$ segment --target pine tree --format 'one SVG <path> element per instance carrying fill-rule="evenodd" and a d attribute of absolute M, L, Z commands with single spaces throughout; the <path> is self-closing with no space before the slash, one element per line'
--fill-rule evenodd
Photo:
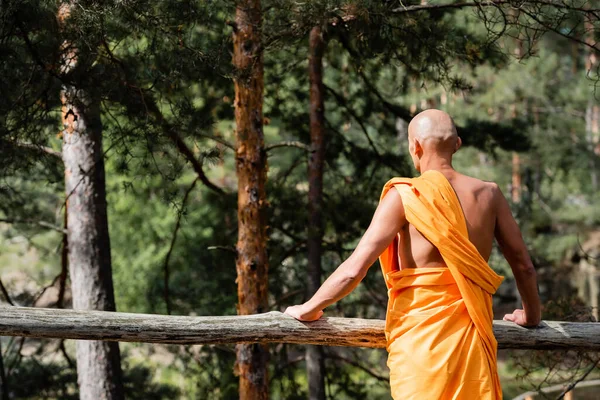
<path fill-rule="evenodd" d="M 263 122 L 263 55 L 261 31 L 262 19 L 261 4 L 260 0 L 239 0 L 236 5 L 236 10 L 233 37 L 233 54 L 235 94 L 236 148 L 235 152 L 238 183 L 238 241 L 236 247 L 237 252 L 238 314 L 245 315 L 264 312 L 267 308 L 268 274 L 266 219 L 266 187 L 267 159 L 264 145 Z M 268 350 L 264 344 L 238 344 L 237 349 L 236 370 L 240 377 L 240 399 L 246 400 L 255 399 L 268 399 L 268 381 L 267 372 Z"/>
<path fill-rule="evenodd" d="M 310 93 L 310 127 L 311 149 L 308 162 L 308 178 L 309 182 L 308 199 L 308 214 L 309 212 L 307 243 L 308 272 L 307 297 L 312 296 L 321 285 L 321 267 L 323 232 L 322 204 L 323 200 L 323 172 L 325 160 L 325 148 L 326 142 L 323 73 L 323 58 L 326 47 L 325 34 L 321 26 L 316 26 L 311 29 L 309 36 L 309 71 Z M 322 348 L 318 346 L 307 346 L 306 359 L 309 393 L 309 399 L 325 400 L 325 371 L 324 356 Z"/>
<path fill-rule="evenodd" d="M 65 209 L 67 225 L 68 255 L 74 309 L 116 311 L 112 277 L 111 254 L 107 214 L 104 157 L 102 141 L 102 127 L 99 100 L 86 83 L 88 71 L 76 71 L 86 67 L 84 53 L 72 42 L 65 40 L 61 48 L 61 71 L 62 75 L 85 75 L 72 83 L 65 83 L 61 93 L 63 129 L 62 156 L 65 168 Z M 77 341 L 77 369 L 80 400 L 95 400 L 100 399 L 115 400 L 124 399 L 119 346 L 117 342 L 95 341 Z M 59 24 L 64 28 L 74 8 L 73 2 L 63 2 L 58 11 Z"/>

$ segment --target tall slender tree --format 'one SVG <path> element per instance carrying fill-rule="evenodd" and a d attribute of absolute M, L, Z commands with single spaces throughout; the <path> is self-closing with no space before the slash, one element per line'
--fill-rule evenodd
<path fill-rule="evenodd" d="M 513 151 L 511 164 L 512 164 L 511 194 L 511 199 L 513 203 L 517 204 L 521 202 L 522 194 L 522 183 L 521 160 L 519 153 Z M 520 37 L 517 36 L 514 52 L 515 57 L 519 59 L 523 57 L 523 43 Z M 518 117 L 517 104 L 513 103 L 510 108 L 511 112 L 510 118 L 515 119 Z M 520 298 L 518 298 L 519 303 L 520 305 Z"/>
<path fill-rule="evenodd" d="M 587 107 L 586 106 L 585 120 L 586 138 L 589 151 L 589 158 L 591 187 L 594 192 L 598 190 L 599 183 L 598 170 L 598 155 L 600 155 L 600 124 L 600 107 L 598 104 L 595 91 L 590 91 Z M 585 21 L 585 41 L 589 46 L 586 50 L 586 55 L 585 66 L 587 74 L 592 75 L 596 75 L 598 66 L 598 56 L 597 52 L 593 47 L 595 44 L 594 32 L 595 32 L 593 24 L 589 21 Z"/>
<path fill-rule="evenodd" d="M 99 99 L 83 83 L 85 77 L 65 85 L 61 93 L 63 128 L 62 135 L 63 140 L 62 155 L 65 168 L 66 213 L 68 244 L 68 254 L 73 302 L 73 308 L 112 311 L 116 311 L 112 278 L 111 259 L 107 212 L 104 159 Z M 78 383 L 81 400 L 119 400 L 124 398 L 118 342 L 92 341 L 76 341 Z M 79 49 L 67 39 L 62 46 L 62 75 L 84 76 L 86 72 L 77 70 L 83 66 Z M 58 19 L 61 26 L 65 26 L 72 11 L 73 3 L 64 1 L 59 8 Z"/>
<path fill-rule="evenodd" d="M 264 145 L 263 124 L 263 52 L 261 36 L 262 13 L 260 0 L 239 0 L 236 5 L 235 22 L 233 26 L 233 56 L 235 92 L 236 150 L 236 170 L 238 181 L 238 234 L 236 263 L 238 290 L 238 314 L 245 315 L 264 312 L 267 308 L 268 266 L 267 250 L 266 213 L 267 204 L 266 195 L 267 159 Z M 237 348 L 236 372 L 240 375 L 239 398 L 245 400 L 259 400 L 268 398 L 268 384 L 267 371 L 268 349 L 264 344 L 239 344 Z"/>
<path fill-rule="evenodd" d="M 310 92 L 310 130 L 311 150 L 308 162 L 309 189 L 308 198 L 308 236 L 307 240 L 308 262 L 308 290 L 307 297 L 311 296 L 320 288 L 322 270 L 321 266 L 323 230 L 323 215 L 322 211 L 323 195 L 323 173 L 325 158 L 325 120 L 323 70 L 323 58 L 326 47 L 325 33 L 321 26 L 316 26 L 311 29 L 309 36 L 309 70 Z M 325 400 L 325 369 L 323 349 L 319 346 L 307 346 L 306 355 L 306 364 L 309 387 L 309 398 L 316 400 Z"/>
<path fill-rule="evenodd" d="M 3 400 L 8 400 L 9 398 L 9 394 L 8 383 L 6 377 L 3 358 L 2 353 L 2 347 L 0 342 L 0 395 L 2 399 Z"/>

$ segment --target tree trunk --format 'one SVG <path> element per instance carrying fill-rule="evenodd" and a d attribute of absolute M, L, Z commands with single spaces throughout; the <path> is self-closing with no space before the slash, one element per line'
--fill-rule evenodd
<path fill-rule="evenodd" d="M 268 262 L 266 247 L 266 211 L 267 203 L 265 190 L 267 163 L 263 133 L 263 63 L 261 33 L 262 18 L 260 0 L 239 0 L 237 4 L 233 36 L 233 63 L 235 70 L 236 168 L 238 183 L 238 235 L 236 264 L 238 289 L 238 315 L 245 315 L 267 312 Z M 267 372 L 268 348 L 261 344 L 238 344 L 237 349 L 236 372 L 240 378 L 239 386 L 240 400 L 257 400 L 268 399 L 268 381 Z"/>
<path fill-rule="evenodd" d="M 598 106 L 595 96 L 595 91 L 591 91 L 589 97 L 588 104 L 586 108 L 585 120 L 586 126 L 586 139 L 589 152 L 590 182 L 593 192 L 597 191 L 599 186 L 598 167 L 598 153 L 597 149 L 600 144 L 600 106 Z M 594 70 L 597 66 L 598 59 L 597 55 L 593 49 L 587 47 L 586 58 L 586 73 L 591 75 L 594 74 Z M 595 43 L 593 35 L 594 28 L 590 22 L 586 22 L 585 26 L 588 33 L 585 38 L 586 43 L 593 45 Z"/>
<path fill-rule="evenodd" d="M 522 185 L 521 164 L 520 155 L 516 152 L 512 152 L 512 158 L 511 162 L 512 166 L 511 189 L 511 199 L 513 203 L 517 204 L 521 202 L 522 194 Z M 520 37 L 517 37 L 514 52 L 515 56 L 520 60 L 522 58 L 523 48 L 523 42 Z M 515 97 L 515 103 L 511 104 L 510 108 L 511 112 L 511 119 L 516 119 L 518 115 L 517 109 L 518 105 Z M 521 306 L 520 295 L 517 295 L 518 306 Z M 514 292 L 518 293 L 518 289 Z"/>
<path fill-rule="evenodd" d="M 512 161 L 511 198 L 513 203 L 520 203 L 521 197 L 521 187 L 522 189 L 521 180 L 521 166 L 520 157 L 517 152 L 512 152 Z"/>
<path fill-rule="evenodd" d="M 595 94 L 591 93 L 588 102 L 585 115 L 586 135 L 586 140 L 589 153 L 590 181 L 592 189 L 595 193 L 598 189 L 599 182 L 597 170 L 597 157 L 595 153 L 595 148 L 597 144 L 596 136 L 598 136 L 599 128 L 598 120 L 599 108 L 594 98 Z"/>
<path fill-rule="evenodd" d="M 62 155 L 65 167 L 65 179 L 68 246 L 68 259 L 74 309 L 116 311 L 115 305 L 111 266 L 111 259 L 107 212 L 104 161 L 99 101 L 93 98 L 84 88 L 65 86 L 61 92 L 63 125 L 64 123 Z M 79 392 L 81 400 L 118 400 L 124 398 L 118 344 L 101 341 L 77 341 L 76 348 Z M 67 73 L 77 67 L 77 50 L 65 44 L 63 72 Z M 59 13 L 59 21 L 63 22 L 68 17 L 71 5 L 64 2 Z"/>
<path fill-rule="evenodd" d="M 7 377 L 5 371 L 2 353 L 2 349 L 1 342 L 0 340 L 0 395 L 2 400 L 9 400 L 9 390 L 8 386 Z"/>
<path fill-rule="evenodd" d="M 311 151 L 308 163 L 309 186 L 308 201 L 308 212 L 309 210 L 307 247 L 308 253 L 308 274 L 307 297 L 311 297 L 321 285 L 321 266 L 323 227 L 322 212 L 323 178 L 323 170 L 325 154 L 324 99 L 323 70 L 323 57 L 326 45 L 321 27 L 313 27 L 310 33 L 309 40 L 310 120 Z M 309 400 L 325 400 L 325 369 L 323 348 L 315 346 L 307 346 L 306 355 L 306 363 L 309 391 Z"/>

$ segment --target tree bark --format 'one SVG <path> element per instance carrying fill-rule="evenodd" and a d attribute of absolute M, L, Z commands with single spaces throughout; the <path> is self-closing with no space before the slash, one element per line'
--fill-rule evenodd
<path fill-rule="evenodd" d="M 521 202 L 522 194 L 521 160 L 519 154 L 513 151 L 511 163 L 512 167 L 511 186 L 511 199 L 513 203 L 517 204 Z M 523 44 L 521 37 L 517 37 L 514 52 L 515 56 L 520 60 L 522 58 Z M 517 118 L 518 114 L 517 109 L 518 106 L 516 98 L 515 103 L 511 104 L 510 108 L 511 110 L 511 117 L 513 120 Z M 521 304 L 520 299 L 520 295 L 517 295 L 517 300 L 519 305 Z"/>
<path fill-rule="evenodd" d="M 521 166 L 520 157 L 518 153 L 514 152 L 512 154 L 512 168 L 511 191 L 511 196 L 512 202 L 516 204 L 520 203 L 521 197 Z"/>
<path fill-rule="evenodd" d="M 57 297 L 56 306 L 59 308 L 64 308 L 64 299 L 66 290 L 66 286 L 68 273 L 68 232 L 67 227 L 68 223 L 67 218 L 68 214 L 67 209 L 67 205 L 65 202 L 65 209 L 63 219 L 63 227 L 65 232 L 63 233 L 61 253 L 61 271 L 59 281 L 59 292 Z"/>
<path fill-rule="evenodd" d="M 1 341 L 0 344 L 0 395 L 2 400 L 9 400 L 9 391 L 7 377 L 5 371 L 2 350 Z"/>
<path fill-rule="evenodd" d="M 116 311 L 112 278 L 110 245 L 108 227 L 102 130 L 99 101 L 83 88 L 64 85 L 61 95 L 62 104 L 63 136 L 62 158 L 65 166 L 66 214 L 67 223 L 68 259 L 74 309 Z M 118 344 L 102 341 L 77 341 L 76 348 L 79 392 L 81 400 L 119 400 L 124 398 Z M 78 67 L 78 51 L 66 43 L 63 46 L 63 73 L 67 73 Z M 59 21 L 64 22 L 70 13 L 71 3 L 63 3 L 59 12 Z"/>
<path fill-rule="evenodd" d="M 268 280 L 268 261 L 266 247 L 267 238 L 266 229 L 266 212 L 267 204 L 265 186 L 266 181 L 267 161 L 263 133 L 263 57 L 261 35 L 262 16 L 260 0 L 237 0 L 233 37 L 233 63 L 235 70 L 236 166 L 238 182 L 238 235 L 236 264 L 238 289 L 238 315 L 246 315 L 260 313 L 267 310 Z M 240 400 L 259 400 L 268 399 L 268 379 L 267 372 L 268 348 L 263 344 L 239 344 L 236 349 L 237 357 L 235 369 L 240 378 L 239 387 Z"/>
<path fill-rule="evenodd" d="M 310 32 L 309 41 L 310 121 L 311 152 L 309 157 L 308 166 L 309 183 L 308 204 L 309 215 L 307 248 L 308 254 L 308 274 L 307 297 L 311 297 L 320 287 L 322 270 L 321 264 L 323 231 L 322 208 L 323 184 L 323 172 L 325 153 L 324 95 L 323 74 L 323 56 L 326 48 L 326 44 L 321 27 L 315 25 Z M 322 348 L 310 345 L 306 350 L 306 363 L 309 391 L 309 400 L 325 400 L 325 373 L 324 354 Z"/>
<path fill-rule="evenodd" d="M 598 157 L 600 154 L 600 107 L 597 103 L 595 91 L 590 92 L 585 116 L 586 134 L 586 139 L 589 152 L 590 182 L 593 192 L 597 191 L 599 186 L 598 167 Z M 595 51 L 588 47 L 586 53 L 586 73 L 590 75 L 594 74 L 594 69 L 598 68 L 598 57 Z M 595 44 L 594 35 L 594 26 L 588 21 L 585 22 L 586 33 L 585 42 L 591 45 Z"/>

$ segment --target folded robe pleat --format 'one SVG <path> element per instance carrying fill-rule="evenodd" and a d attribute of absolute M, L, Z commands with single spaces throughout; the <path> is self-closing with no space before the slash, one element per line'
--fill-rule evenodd
<path fill-rule="evenodd" d="M 492 295 L 504 279 L 492 270 L 469 239 L 465 217 L 455 191 L 442 173 L 430 169 L 417 178 L 393 178 L 384 186 L 381 198 L 394 187 L 402 198 L 407 221 L 411 224 L 438 249 L 447 267 L 400 269 L 398 258 L 398 238 L 380 255 L 380 262 L 389 297 L 385 328 L 392 395 L 394 399 L 502 399 L 502 394 L 497 369 L 497 342 L 493 334 Z"/>

